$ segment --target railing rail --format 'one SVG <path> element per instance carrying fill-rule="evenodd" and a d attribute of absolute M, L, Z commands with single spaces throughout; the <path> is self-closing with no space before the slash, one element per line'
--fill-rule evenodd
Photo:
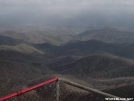
<path fill-rule="evenodd" d="M 72 93 L 72 96 L 74 96 L 73 94 L 77 93 L 76 92 L 72 92 L 74 93 L 68 91 L 68 90 L 70 90 L 65 88 L 64 90 L 64 86 L 62 89 L 65 94 L 61 95 L 63 93 L 59 93 L 61 92 L 60 86 L 60 82 L 63 82 L 65 84 L 71 85 L 71 86 L 79 88 L 79 89 L 87 91 L 100 96 L 111 98 L 120 98 L 120 97 L 106 93 L 92 88 L 81 85 L 77 83 L 75 83 L 71 81 L 56 77 L 54 78 L 44 82 L 31 87 L 14 93 L 6 96 L 2 98 L 0 98 L 0 101 L 6 101 L 16 97 L 19 97 L 20 95 L 22 96 L 24 94 L 29 92 L 33 90 L 37 92 L 36 93 L 40 94 L 41 98 L 42 96 L 43 98 L 43 99 L 48 98 L 48 96 L 51 98 L 51 96 L 49 96 L 50 93 L 50 95 L 54 96 L 54 101 L 64 101 L 63 97 L 66 95 L 67 95 L 67 99 L 71 94 L 69 93 Z M 45 89 L 45 86 L 48 86 L 52 84 L 54 83 L 57 84 L 53 87 L 47 87 L 47 89 Z M 36 100 L 33 101 L 40 101 L 40 99 Z M 73 99 L 78 99 L 76 98 L 80 95 L 76 95 L 78 96 L 75 98 Z M 45 95 L 43 94 L 47 95 L 44 97 L 43 96 Z M 21 101 L 21 100 L 17 100 L 17 101 Z M 41 90 L 41 91 L 39 90 L 40 88 Z M 22 101 L 26 101 L 24 100 L 22 100 Z M 72 101 L 72 100 L 70 100 L 68 101 Z M 82 101 L 80 100 L 78 100 L 78 101 Z M 32 100 L 27 100 L 30 101 Z M 75 100 L 73 100 L 74 101 L 77 101 Z M 90 100 L 85 100 L 88 101 Z M 44 85 L 44 89 L 43 87 Z M 46 94 L 48 93 L 48 95 Z M 52 99 L 51 101 L 53 101 Z M 47 92 L 44 92 L 45 91 Z M 51 94 L 52 93 L 54 94 Z"/>
<path fill-rule="evenodd" d="M 2 98 L 0 98 L 0 101 L 5 101 L 14 97 L 17 96 L 24 94 L 33 90 L 41 87 L 52 83 L 55 82 L 59 81 L 58 80 L 58 78 L 56 77 L 52 79 L 44 82 L 31 87 L 20 91 L 14 93 L 6 96 Z"/>
<path fill-rule="evenodd" d="M 106 97 L 115 98 L 119 98 L 121 97 L 117 97 L 117 96 L 106 93 L 103 92 L 95 89 L 84 86 L 77 83 L 72 82 L 68 80 L 62 79 L 60 77 L 60 81 L 61 80 L 65 83 L 76 87 L 87 91 L 101 95 Z"/>
<path fill-rule="evenodd" d="M 112 98 L 122 98 L 111 94 L 106 93 L 92 88 L 84 86 L 74 82 L 60 78 L 58 79 L 60 80 L 67 84 L 81 89 L 86 91 L 91 92 L 96 94 L 101 95 L 105 97 Z M 118 100 L 121 101 L 129 101 L 127 100 Z"/>

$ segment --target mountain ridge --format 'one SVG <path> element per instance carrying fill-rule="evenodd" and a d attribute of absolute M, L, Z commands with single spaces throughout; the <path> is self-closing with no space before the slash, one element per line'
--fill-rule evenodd
<path fill-rule="evenodd" d="M 122 31 L 118 29 L 114 28 L 110 28 L 110 27 L 108 28 L 104 28 L 92 30 L 88 30 L 78 35 L 77 34 L 77 38 L 81 39 L 82 40 L 89 40 L 94 39 L 96 40 L 105 42 L 110 43 L 134 43 L 133 39 L 134 41 L 134 33 L 132 32 L 126 31 Z"/>
<path fill-rule="evenodd" d="M 90 76 L 88 77 L 99 78 L 108 78 L 125 77 L 134 76 L 134 72 L 133 74 L 134 68 L 134 61 L 132 60 L 130 60 L 118 57 L 112 55 L 104 54 L 96 54 L 92 55 L 88 57 L 83 58 L 77 61 L 67 65 L 63 66 L 65 67 L 60 67 L 56 68 L 55 66 L 54 70 L 59 69 L 56 71 L 59 71 L 64 74 L 69 74 L 82 77 L 86 77 Z"/>

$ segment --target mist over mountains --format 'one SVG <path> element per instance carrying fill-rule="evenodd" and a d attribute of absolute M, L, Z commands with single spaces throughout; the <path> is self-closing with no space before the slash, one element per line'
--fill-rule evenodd
<path fill-rule="evenodd" d="M 6 0 L 8 1 L 1 0 L 0 3 L 0 7 L 1 11 L 0 16 L 1 16 L 0 23 L 3 24 L 28 24 L 37 25 L 37 24 L 41 25 L 50 26 L 61 26 L 59 27 L 65 26 L 71 28 L 75 27 L 79 28 L 83 28 L 87 27 L 88 28 L 92 26 L 113 26 L 130 27 L 134 27 L 134 19 L 133 6 L 134 4 L 132 0 L 124 1 L 126 0 L 108 0 L 110 1 L 104 0 L 77 0 L 62 0 L 64 1 L 58 0 L 50 0 L 46 1 L 40 0 L 37 1 L 33 0 L 22 1 L 14 0 Z"/>
<path fill-rule="evenodd" d="M 88 86 L 108 92 L 123 97 L 134 97 L 133 91 L 132 87 L 134 82 L 134 8 L 134 0 L 67 0 L 23 0 L 1 0 L 0 3 L 0 70 L 0 92 L 8 92 L 6 93 L 0 93 L 0 97 L 23 88 L 26 87 L 34 81 L 38 83 L 39 82 L 51 77 L 58 76 L 68 79 L 75 80 L 75 81 L 83 84 L 83 82 Z M 127 89 L 125 93 L 124 89 Z M 131 95 L 128 93 L 131 92 Z"/>

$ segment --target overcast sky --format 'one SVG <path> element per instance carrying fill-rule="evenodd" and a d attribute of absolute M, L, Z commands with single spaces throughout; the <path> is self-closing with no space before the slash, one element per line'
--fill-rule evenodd
<path fill-rule="evenodd" d="M 0 0 L 0 22 L 9 21 L 13 22 L 16 21 L 19 23 L 19 19 L 21 23 L 24 20 L 28 21 L 28 20 L 32 21 L 33 18 L 33 21 L 39 19 L 44 19 L 44 21 L 47 19 L 55 17 L 55 19 L 60 17 L 62 19 L 68 19 L 77 17 L 82 15 L 83 13 L 86 17 L 86 15 L 94 15 L 100 14 L 102 18 L 108 17 L 112 17 L 112 19 L 121 17 L 120 16 L 120 15 L 126 17 L 126 19 L 134 18 L 134 0 Z"/>

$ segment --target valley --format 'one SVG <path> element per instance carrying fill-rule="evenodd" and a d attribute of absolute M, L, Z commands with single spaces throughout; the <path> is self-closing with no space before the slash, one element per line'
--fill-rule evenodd
<path fill-rule="evenodd" d="M 33 82 L 40 82 L 47 79 L 48 77 L 51 78 L 55 76 L 65 78 L 70 80 L 74 80 L 79 83 L 87 86 L 105 91 L 115 95 L 122 96 L 129 97 L 133 97 L 134 94 L 132 89 L 129 88 L 133 86 L 134 78 L 134 33 L 132 32 L 124 31 L 119 29 L 111 28 L 105 27 L 107 28 L 96 29 L 92 30 L 88 30 L 64 29 L 57 29 L 49 30 L 51 29 L 43 30 L 33 30 L 25 32 L 20 32 L 16 30 L 1 31 L 0 34 L 0 86 L 1 84 L 0 91 L 0 96 L 3 96 L 19 89 L 24 88 Z M 126 92 L 132 92 L 133 95 L 130 95 Z M 123 89 L 127 89 L 125 93 Z M 6 90 L 8 87 L 8 91 Z"/>

